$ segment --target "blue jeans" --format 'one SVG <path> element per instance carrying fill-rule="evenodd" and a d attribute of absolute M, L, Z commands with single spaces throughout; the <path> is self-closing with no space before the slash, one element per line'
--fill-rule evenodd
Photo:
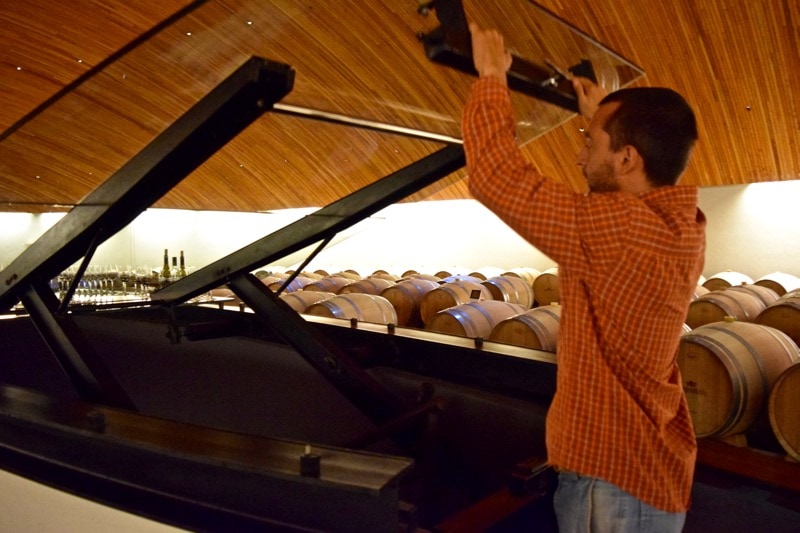
<path fill-rule="evenodd" d="M 662 532 L 681 532 L 686 518 L 686 513 L 669 513 L 652 507 L 612 484 L 597 478 L 589 477 L 566 471 L 560 471 L 558 485 L 554 498 L 554 506 L 560 533 L 577 533 L 582 532 L 603 533 L 607 532 L 622 533 L 645 532 L 649 533 Z"/>

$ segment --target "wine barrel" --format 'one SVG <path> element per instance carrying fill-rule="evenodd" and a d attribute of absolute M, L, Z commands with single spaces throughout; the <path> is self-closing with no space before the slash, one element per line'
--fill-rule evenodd
<path fill-rule="evenodd" d="M 710 323 L 723 321 L 726 316 L 730 316 L 741 322 L 753 322 L 756 318 L 766 307 L 762 300 L 752 292 L 735 290 L 729 288 L 709 292 L 690 302 L 685 322 L 693 329 Z"/>
<path fill-rule="evenodd" d="M 278 297 L 299 313 L 304 313 L 309 306 L 329 298 L 331 298 L 336 295 L 330 292 L 310 291 L 297 291 L 295 292 L 283 293 Z"/>
<path fill-rule="evenodd" d="M 486 279 L 470 275 L 455 274 L 441 278 L 441 283 L 449 283 L 465 281 L 475 283 L 480 283 Z"/>
<path fill-rule="evenodd" d="M 775 383 L 770 394 L 768 409 L 770 424 L 776 438 L 786 452 L 796 461 L 800 461 L 800 364 L 794 364 L 783 372 Z"/>
<path fill-rule="evenodd" d="M 700 437 L 722 437 L 745 432 L 764 414 L 772 386 L 784 370 L 800 359 L 800 352 L 795 344 L 783 333 L 773 328 L 747 322 L 726 321 L 703 325 L 681 336 L 677 359 L 696 434 Z"/>
<path fill-rule="evenodd" d="M 753 282 L 752 278 L 742 273 L 727 270 L 725 271 L 716 273 L 708 278 L 702 285 L 712 291 L 719 290 L 742 284 L 743 283 L 752 284 Z"/>
<path fill-rule="evenodd" d="M 349 278 L 337 276 L 334 275 L 314 281 L 303 287 L 303 290 L 338 293 L 343 287 L 351 283 L 354 283 L 355 280 Z"/>
<path fill-rule="evenodd" d="M 303 276 L 299 275 L 290 282 L 282 292 L 289 293 L 303 290 L 306 286 L 314 282 L 316 280 Z M 288 278 L 288 276 L 284 276 L 279 279 L 271 281 L 267 286 L 272 292 L 277 292 L 284 284 Z"/>
<path fill-rule="evenodd" d="M 496 325 L 509 317 L 525 312 L 527 308 L 521 305 L 493 300 L 486 300 L 475 302 L 470 302 L 451 307 L 438 312 L 426 322 L 426 330 L 471 338 L 481 337 L 485 338 L 489 336 Z"/>
<path fill-rule="evenodd" d="M 701 285 L 698 284 L 695 289 L 694 291 L 691 299 L 694 300 L 698 299 L 701 296 L 710 292 L 709 290 Z"/>
<path fill-rule="evenodd" d="M 766 307 L 756 318 L 756 323 L 775 328 L 787 334 L 794 342 L 800 346 L 800 290 L 786 293 L 773 303 Z"/>
<path fill-rule="evenodd" d="M 539 350 L 556 353 L 557 345 L 557 338 L 561 312 L 561 306 L 552 304 L 548 306 L 538 307 L 504 320 L 497 324 L 490 334 L 488 340 Z"/>
<path fill-rule="evenodd" d="M 420 314 L 423 322 L 426 326 L 429 319 L 438 312 L 444 309 L 469 302 L 471 300 L 491 300 L 492 296 L 488 289 L 479 283 L 471 281 L 453 281 L 442 285 L 426 293 L 423 297 L 420 303 Z"/>
<path fill-rule="evenodd" d="M 270 284 L 284 280 L 288 278 L 288 276 L 282 274 L 278 275 L 270 274 L 257 279 L 269 288 Z"/>
<path fill-rule="evenodd" d="M 516 267 L 502 273 L 502 275 L 507 276 L 514 276 L 523 279 L 533 288 L 534 282 L 537 276 L 538 276 L 542 273 L 538 270 L 533 268 L 527 267 Z"/>
<path fill-rule="evenodd" d="M 472 270 L 464 267 L 454 266 L 450 268 L 439 270 L 433 274 L 441 279 L 443 279 L 455 276 L 465 276 Z"/>
<path fill-rule="evenodd" d="M 533 285 L 535 301 L 540 305 L 544 306 L 559 302 L 560 300 L 560 287 L 558 277 L 558 267 L 553 267 L 542 272 L 535 280 Z"/>
<path fill-rule="evenodd" d="M 773 290 L 780 296 L 792 291 L 800 289 L 800 278 L 791 274 L 780 272 L 772 272 L 774 273 L 766 274 L 755 281 L 755 285 L 767 287 Z"/>
<path fill-rule="evenodd" d="M 308 307 L 305 313 L 310 315 L 344 319 L 356 319 L 363 322 L 382 324 L 397 324 L 397 316 L 394 308 L 388 300 L 378 295 L 353 293 L 351 294 L 341 294 L 314 304 Z"/>
<path fill-rule="evenodd" d="M 387 271 L 382 269 L 378 269 L 372 273 L 369 277 L 372 278 L 379 278 L 391 281 L 396 282 L 401 278 Z"/>
<path fill-rule="evenodd" d="M 385 289 L 395 284 L 395 282 L 382 278 L 372 277 L 356 281 L 353 283 L 343 286 L 338 292 L 338 294 L 358 293 L 371 294 L 380 294 Z"/>
<path fill-rule="evenodd" d="M 356 271 L 352 269 L 348 269 L 336 272 L 327 277 L 335 277 L 346 278 L 355 281 L 362 279 L 362 276 Z"/>
<path fill-rule="evenodd" d="M 317 280 L 327 276 L 328 275 L 323 275 L 319 274 L 319 271 L 310 272 L 304 270 L 299 273 L 298 276 L 309 278 L 313 280 Z M 282 277 L 287 277 L 290 275 L 294 274 L 297 270 L 291 269 L 279 274 Z"/>
<path fill-rule="evenodd" d="M 478 269 L 467 274 L 469 276 L 475 277 L 485 281 L 493 277 L 498 276 L 502 274 L 502 269 L 495 267 L 486 266 Z"/>
<path fill-rule="evenodd" d="M 731 287 L 726 291 L 734 291 L 747 292 L 753 294 L 763 302 L 765 306 L 767 306 L 775 302 L 779 297 L 777 293 L 773 289 L 763 286 L 752 284 L 744 284 Z"/>
<path fill-rule="evenodd" d="M 489 290 L 494 300 L 503 301 L 520 304 L 530 309 L 534 303 L 534 297 L 533 288 L 522 278 L 510 276 L 497 276 L 488 279 L 481 284 Z"/>
<path fill-rule="evenodd" d="M 423 327 L 424 324 L 420 312 L 420 306 L 423 296 L 428 292 L 440 286 L 438 282 L 430 280 L 418 278 L 411 278 L 399 282 L 383 290 L 380 295 L 388 300 L 395 308 L 397 315 L 397 325 L 411 327 Z"/>
<path fill-rule="evenodd" d="M 441 278 L 437 276 L 430 274 L 413 273 L 405 276 L 405 273 L 401 279 L 401 280 L 412 279 L 421 279 L 430 281 L 441 282 Z"/>

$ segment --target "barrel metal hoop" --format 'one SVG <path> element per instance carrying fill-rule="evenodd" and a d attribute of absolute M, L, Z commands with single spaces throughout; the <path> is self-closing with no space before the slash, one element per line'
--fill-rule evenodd
<path fill-rule="evenodd" d="M 733 395 L 733 406 L 737 406 L 739 410 L 733 409 L 730 410 L 727 417 L 721 426 L 712 433 L 706 436 L 712 437 L 724 435 L 730 428 L 734 427 L 743 414 L 747 409 L 749 393 L 747 381 L 742 381 L 740 377 L 744 375 L 743 369 L 730 350 L 721 343 L 715 339 L 695 334 L 689 334 L 685 337 L 716 354 L 721 352 L 726 357 L 718 358 L 734 381 L 732 389 Z M 711 327 L 714 331 L 720 331 L 719 328 Z"/>

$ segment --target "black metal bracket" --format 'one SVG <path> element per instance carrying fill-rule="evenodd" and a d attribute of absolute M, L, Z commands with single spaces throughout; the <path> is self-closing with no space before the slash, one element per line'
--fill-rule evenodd
<path fill-rule="evenodd" d="M 309 327 L 305 320 L 293 309 L 278 297 L 252 274 L 244 274 L 229 281 L 228 285 L 238 297 L 252 309 L 256 315 L 273 328 L 333 385 L 369 418 L 378 424 L 388 421 L 406 410 L 405 406 L 372 377 L 355 361 L 337 345 L 316 329 Z"/>
<path fill-rule="evenodd" d="M 32 321 L 57 361 L 72 383 L 81 399 L 99 404 L 131 410 L 135 410 L 134 404 L 75 324 L 69 314 L 57 314 L 58 300 L 48 285 L 43 283 L 32 283 L 20 296 L 31 317 Z"/>
<path fill-rule="evenodd" d="M 473 63 L 471 40 L 468 23 L 463 8 L 462 0 L 436 0 L 419 5 L 418 11 L 424 15 L 433 8 L 441 25 L 429 33 L 420 35 L 427 57 L 434 62 L 439 63 L 474 76 L 478 75 Z M 512 54 L 512 63 L 507 75 L 509 88 L 574 112 L 579 112 L 577 96 L 570 81 L 563 71 L 551 65 L 544 67 Z M 597 81 L 591 63 L 586 59 L 567 69 L 574 74 Z"/>

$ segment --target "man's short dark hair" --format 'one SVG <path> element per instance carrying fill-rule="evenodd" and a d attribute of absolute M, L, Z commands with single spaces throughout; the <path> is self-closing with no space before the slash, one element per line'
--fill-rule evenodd
<path fill-rule="evenodd" d="M 698 137 L 696 120 L 692 109 L 681 95 L 671 89 L 663 88 L 629 88 L 616 91 L 606 96 L 600 103 L 620 102 L 619 107 L 608 118 L 603 128 L 610 136 L 611 148 L 616 151 L 627 145 L 634 146 L 643 158 L 645 171 L 651 183 L 655 186 L 674 185 L 685 169 L 692 149 Z"/>

